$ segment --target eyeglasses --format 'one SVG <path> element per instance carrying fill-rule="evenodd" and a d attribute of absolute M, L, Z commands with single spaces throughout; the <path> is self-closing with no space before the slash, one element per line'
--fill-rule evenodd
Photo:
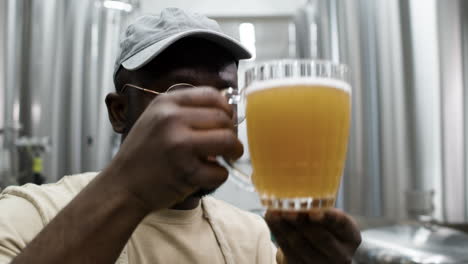
<path fill-rule="evenodd" d="M 159 95 L 167 93 L 172 91 L 190 88 L 197 88 L 194 85 L 186 83 L 178 83 L 171 86 L 164 92 L 159 92 L 152 90 L 144 88 L 131 84 L 125 84 L 122 89 L 121 92 L 122 93 L 126 92 L 125 91 L 128 87 L 136 89 L 144 92 L 153 94 L 154 95 Z"/>
<path fill-rule="evenodd" d="M 221 91 L 221 92 L 226 98 L 229 104 L 234 106 L 235 115 L 233 116 L 233 120 L 236 126 L 242 122 L 246 118 L 242 115 L 237 114 L 238 109 L 238 105 L 242 105 L 241 109 L 243 109 L 243 101 L 240 94 L 239 90 L 235 89 L 231 87 L 229 87 Z M 193 85 L 188 83 L 178 83 L 171 86 L 164 92 L 159 92 L 134 85 L 130 84 L 125 84 L 120 92 L 123 94 L 128 87 L 132 88 L 148 93 L 155 95 L 155 96 L 168 93 L 176 90 L 180 90 L 190 88 L 197 88 Z"/>

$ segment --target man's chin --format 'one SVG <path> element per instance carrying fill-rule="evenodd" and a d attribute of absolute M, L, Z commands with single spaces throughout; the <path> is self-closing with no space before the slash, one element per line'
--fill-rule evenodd
<path fill-rule="evenodd" d="M 205 196 L 209 195 L 213 193 L 218 189 L 216 188 L 212 189 L 202 189 L 198 191 L 191 195 L 191 197 L 198 198 L 203 198 Z"/>

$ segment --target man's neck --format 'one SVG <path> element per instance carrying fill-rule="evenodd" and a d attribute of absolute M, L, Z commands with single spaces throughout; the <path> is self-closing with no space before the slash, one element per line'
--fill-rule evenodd
<path fill-rule="evenodd" d="M 194 209 L 199 205 L 201 198 L 197 197 L 189 197 L 182 202 L 177 204 L 170 208 L 170 209 L 179 210 L 190 210 Z"/>

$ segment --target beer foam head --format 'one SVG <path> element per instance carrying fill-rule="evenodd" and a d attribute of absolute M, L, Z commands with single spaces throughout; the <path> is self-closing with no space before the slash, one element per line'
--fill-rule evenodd
<path fill-rule="evenodd" d="M 350 94 L 351 94 L 351 85 L 344 81 L 335 79 L 320 77 L 304 77 L 302 78 L 291 78 L 277 79 L 262 81 L 257 81 L 248 86 L 245 91 L 247 95 L 254 92 L 267 89 L 282 88 L 292 86 L 313 86 L 328 87 L 342 90 Z"/>

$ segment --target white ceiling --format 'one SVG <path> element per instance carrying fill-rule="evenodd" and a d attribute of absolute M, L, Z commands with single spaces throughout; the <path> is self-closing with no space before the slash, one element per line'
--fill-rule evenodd
<path fill-rule="evenodd" d="M 196 12 L 202 13 L 209 16 L 223 17 L 236 16 L 281 16 L 294 14 L 297 9 L 307 1 L 305 0 L 234 0 L 236 1 L 228 0 L 140 0 L 143 13 L 158 13 L 162 9 L 168 7 L 177 7 Z"/>

